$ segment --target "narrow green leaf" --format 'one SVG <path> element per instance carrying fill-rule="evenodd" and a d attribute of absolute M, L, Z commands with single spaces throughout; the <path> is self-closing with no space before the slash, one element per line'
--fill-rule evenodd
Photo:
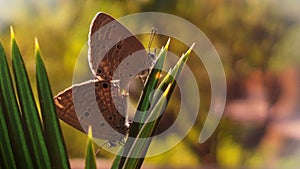
<path fill-rule="evenodd" d="M 158 123 L 159 123 L 158 116 L 159 116 L 163 113 L 165 109 L 167 104 L 167 99 L 166 101 L 167 96 L 170 91 L 171 83 L 164 92 L 158 101 L 153 107 L 142 128 L 137 137 L 138 138 L 134 140 L 133 145 L 130 149 L 130 150 L 128 154 L 129 157 L 143 157 L 145 156 L 150 144 L 152 140 L 151 136 L 154 134 L 156 128 Z M 122 168 L 140 168 L 144 159 L 145 158 L 126 158 L 124 164 Z M 157 120 L 152 120 L 155 119 Z"/>
<path fill-rule="evenodd" d="M 89 125 L 88 133 L 88 137 L 86 150 L 86 154 L 85 161 L 86 159 L 85 165 L 85 169 L 94 169 L 98 168 L 96 166 L 95 156 L 92 138 L 93 138 L 92 131 L 91 125 L 90 127 Z"/>
<path fill-rule="evenodd" d="M 146 84 L 145 89 L 143 92 L 143 96 L 142 94 L 137 110 L 139 111 L 136 113 L 141 112 L 142 114 L 142 116 L 140 120 L 143 122 L 148 117 L 149 113 L 147 113 L 150 106 L 151 94 L 156 87 L 159 79 L 161 75 L 161 71 L 166 57 L 170 41 L 170 38 L 169 38 L 166 44 L 163 48 L 158 56 L 158 59 L 148 78 L 149 83 Z M 142 128 L 143 123 L 140 123 L 139 126 L 138 130 Z M 135 137 L 137 135 L 132 135 L 132 137 Z"/>
<path fill-rule="evenodd" d="M 153 99 L 154 100 L 158 100 L 157 104 L 161 105 L 164 99 L 168 100 L 166 102 L 165 109 L 168 103 L 169 102 L 167 102 L 170 98 L 176 85 L 176 83 L 174 80 L 178 78 L 182 72 L 182 71 L 189 56 L 193 48 L 194 44 L 193 43 L 186 53 L 184 53 L 180 59 L 176 64 L 171 70 L 169 74 L 164 78 L 159 86 L 157 91 L 164 91 L 163 95 L 156 93 L 154 94 Z M 152 111 L 151 107 L 150 110 L 151 111 L 150 115 L 146 121 L 146 123 L 143 127 L 145 131 L 148 131 L 152 132 L 153 133 L 149 136 L 153 136 L 155 130 L 152 128 L 156 129 L 157 126 L 160 120 L 161 116 L 158 111 L 154 111 L 154 109 L 158 106 L 155 106 Z M 147 133 L 149 132 L 147 132 L 143 133 L 141 130 L 140 135 L 141 133 L 140 137 L 149 137 Z M 148 123 L 153 119 L 158 119 L 152 122 L 154 124 L 153 128 L 151 122 L 149 125 L 149 130 L 147 127 Z"/>
<path fill-rule="evenodd" d="M 33 164 L 30 155 L 26 142 L 20 114 L 18 105 L 17 100 L 15 96 L 12 80 L 4 51 L 1 43 L 0 48 L 0 84 L 3 101 L 4 115 L 6 116 L 7 124 L 9 131 L 9 135 L 12 145 L 14 157 L 18 168 L 33 168 Z M 14 35 L 12 31 L 12 38 L 14 38 Z"/>
<path fill-rule="evenodd" d="M 13 152 L 11 144 L 9 137 L 7 125 L 5 120 L 4 113 L 2 106 L 2 101 L 3 99 L 0 92 L 0 131 L 1 135 L 0 140 L 0 161 L 4 168 L 16 169 L 16 166 L 13 154 Z M 0 44 L 1 46 L 1 42 Z M 1 53 L 0 54 L 1 56 Z"/>
<path fill-rule="evenodd" d="M 184 53 L 180 59 L 176 64 L 169 72 L 162 81 L 159 86 L 157 91 L 165 91 L 169 86 L 170 88 L 168 93 L 166 93 L 166 99 L 169 100 L 174 90 L 176 85 L 176 81 L 175 80 L 180 76 L 182 72 L 186 62 L 194 46 L 194 43 L 193 43 L 186 53 Z M 155 103 L 161 96 L 161 94 L 157 93 L 155 93 L 153 97 L 153 103 Z M 157 125 L 160 120 L 161 116 L 156 120 L 159 121 L 155 124 Z M 159 116 L 156 116 L 152 118 L 156 118 L 155 119 Z M 156 125 L 155 128 L 157 127 Z M 168 102 L 167 103 L 168 105 Z"/>
<path fill-rule="evenodd" d="M 61 130 L 57 116 L 53 100 L 53 97 L 48 79 L 45 67 L 43 62 L 41 58 L 41 55 L 37 40 L 36 41 L 36 65 L 37 83 L 39 99 L 41 110 L 44 127 L 44 130 L 46 143 L 50 157 L 52 168 L 61 168 L 66 169 L 70 167 L 66 150 Z"/>
<path fill-rule="evenodd" d="M 147 118 L 144 125 L 143 126 L 140 133 L 138 134 L 138 138 L 147 138 L 153 135 L 150 133 L 154 133 L 154 126 L 160 121 L 156 120 L 152 120 L 155 119 L 157 119 L 163 112 L 166 107 L 167 100 L 166 99 L 168 94 L 169 94 L 171 86 L 171 84 L 169 84 L 169 85 L 162 95 L 161 96 L 157 103 L 158 104 L 155 104 L 151 110 L 150 114 Z"/>
<path fill-rule="evenodd" d="M 129 137 L 136 137 L 143 124 L 144 123 L 138 123 L 145 121 L 145 120 L 149 114 L 150 113 L 147 113 L 150 106 L 150 100 L 151 94 L 156 87 L 157 84 L 160 77 L 162 68 L 166 57 L 168 48 L 170 42 L 170 38 L 166 44 L 164 48 L 163 47 L 160 53 L 159 52 L 158 58 L 156 62 L 147 79 L 145 87 L 140 98 L 136 113 L 135 114 L 134 121 L 132 125 L 131 124 L 131 129 L 129 135 Z"/>
<path fill-rule="evenodd" d="M 36 105 L 29 81 L 24 62 L 17 44 L 15 39 L 13 36 L 12 41 L 12 62 L 17 91 L 18 91 L 19 101 L 21 107 L 22 115 L 24 123 L 27 128 L 27 133 L 29 141 L 30 147 L 31 152 L 34 164 L 38 168 L 51 168 L 50 159 L 48 153 L 43 135 L 43 131 L 42 128 L 41 123 Z"/>
<path fill-rule="evenodd" d="M 163 47 L 157 58 L 157 60 L 146 81 L 146 84 L 141 96 L 139 102 L 136 113 L 135 114 L 134 121 L 131 125 L 131 128 L 129 133 L 129 137 L 134 138 L 135 138 L 142 127 L 144 123 L 139 123 L 144 121 L 146 121 L 145 120 L 149 114 L 148 110 L 150 106 L 150 101 L 149 103 L 151 93 L 156 87 L 161 74 L 161 72 L 167 53 L 168 47 L 170 42 L 169 38 L 165 46 L 166 47 Z M 126 143 L 123 149 L 123 147 L 122 147 L 115 159 L 111 168 L 113 169 L 118 167 L 119 166 L 123 165 L 123 161 L 124 162 L 130 147 L 131 147 L 133 143 L 132 141 L 134 140 L 128 139 Z M 123 154 L 124 157 L 120 158 L 120 154 Z"/>
<path fill-rule="evenodd" d="M 180 75 L 189 56 L 194 46 L 194 43 L 193 43 L 186 53 L 185 52 L 176 64 L 169 72 L 164 78 L 158 87 L 158 90 L 156 91 L 164 91 L 170 83 L 173 83 L 173 84 L 170 90 L 171 92 L 169 93 L 172 93 L 176 85 L 177 84 L 172 82 L 175 80 L 173 79 L 177 79 Z M 156 92 L 153 97 L 154 102 L 156 100 L 157 100 L 156 96 L 160 93 Z M 169 95 L 168 98 L 170 97 Z"/>
<path fill-rule="evenodd" d="M 124 146 L 122 146 L 115 157 L 113 163 L 111 167 L 111 169 L 115 169 L 120 168 L 118 167 L 122 165 L 119 163 L 121 162 L 122 158 L 122 155 L 124 151 Z"/>
<path fill-rule="evenodd" d="M 151 106 L 149 110 L 151 114 L 147 118 L 141 130 L 138 134 L 137 138 L 140 138 L 134 140 L 130 150 L 127 155 L 130 157 L 143 157 L 145 156 L 151 142 L 152 141 L 151 136 L 153 136 L 162 116 L 161 114 L 163 113 L 168 103 L 168 101 L 174 89 L 176 84 L 174 80 L 178 78 L 180 75 L 187 60 L 188 56 L 189 56 L 194 45 L 193 44 L 188 51 L 184 54 L 173 68 L 169 73 L 171 75 L 168 75 L 164 78 L 159 86 L 157 91 L 163 91 L 163 94 L 156 92 L 153 97 L 153 101 Z M 124 163 L 123 168 L 140 168 L 143 162 L 144 158 L 126 158 Z"/>

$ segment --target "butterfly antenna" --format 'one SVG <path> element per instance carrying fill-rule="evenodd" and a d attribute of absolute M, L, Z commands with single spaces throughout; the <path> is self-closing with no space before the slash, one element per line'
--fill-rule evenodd
<path fill-rule="evenodd" d="M 150 39 L 148 45 L 148 51 L 150 54 L 150 49 L 153 42 L 155 36 L 157 32 L 157 29 L 153 28 L 152 27 Z"/>
<path fill-rule="evenodd" d="M 99 152 L 101 148 L 102 147 L 98 147 L 94 154 L 95 157 Z"/>
<path fill-rule="evenodd" d="M 98 147 L 94 154 L 94 156 L 96 156 L 102 148 L 104 145 L 108 144 L 110 147 L 110 145 L 109 141 L 104 142 L 101 146 Z"/>

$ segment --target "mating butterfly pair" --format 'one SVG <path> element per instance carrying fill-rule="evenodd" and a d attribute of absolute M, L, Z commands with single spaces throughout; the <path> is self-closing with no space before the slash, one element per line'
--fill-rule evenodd
<path fill-rule="evenodd" d="M 90 68 L 96 78 L 95 79 L 71 86 L 53 98 L 59 118 L 75 128 L 86 133 L 88 130 L 88 126 L 92 126 L 94 137 L 108 140 L 112 144 L 123 139 L 128 132 L 129 126 L 127 116 L 127 100 L 128 96 L 127 92 L 128 84 L 131 78 L 136 77 L 137 73 L 153 65 L 153 58 L 146 51 L 141 42 L 120 23 L 107 14 L 102 13 L 98 13 L 93 20 L 91 24 L 89 36 L 89 62 Z"/>

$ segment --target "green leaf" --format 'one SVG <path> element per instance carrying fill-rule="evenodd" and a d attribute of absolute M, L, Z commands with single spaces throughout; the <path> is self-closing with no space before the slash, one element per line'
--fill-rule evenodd
<path fill-rule="evenodd" d="M 97 167 L 96 168 L 96 163 L 95 159 L 94 150 L 92 138 L 93 138 L 92 131 L 91 125 L 90 127 L 89 125 L 88 134 L 88 138 L 86 150 L 86 156 L 85 160 L 86 160 L 85 164 L 85 168 L 88 169 L 96 169 Z"/>
<path fill-rule="evenodd" d="M 160 118 L 156 118 L 159 116 L 163 113 L 166 107 L 167 100 L 167 96 L 170 91 L 171 84 L 170 84 L 158 101 L 153 107 L 152 111 L 150 112 L 150 116 L 148 116 L 142 128 L 137 137 L 138 138 L 134 140 L 133 144 L 129 151 L 128 156 L 131 157 L 143 157 L 145 156 L 150 144 L 152 140 L 151 136 L 153 135 L 158 125 L 159 121 Z M 145 158 L 126 158 L 124 164 L 122 168 L 140 168 L 144 159 Z M 152 120 L 152 119 L 156 119 L 157 120 Z"/>
<path fill-rule="evenodd" d="M 119 163 L 121 162 L 122 158 L 122 155 L 124 151 L 124 146 L 122 146 L 115 157 L 113 163 L 111 167 L 111 169 L 115 169 L 120 168 L 118 167 L 122 165 Z"/>
<path fill-rule="evenodd" d="M 3 99 L 0 92 L 0 101 L 1 99 L 0 106 L 0 131 L 1 135 L 0 140 L 0 161 L 4 168 L 16 169 L 16 166 L 13 154 L 13 152 L 11 144 L 9 137 L 7 125 L 5 120 L 4 113 L 2 106 L 2 101 Z M 0 50 L 0 55 L 2 55 L 2 52 L 4 52 Z M 0 45 L 1 47 L 1 42 Z"/>
<path fill-rule="evenodd" d="M 178 78 L 180 75 L 187 60 L 188 56 L 189 56 L 194 45 L 194 43 L 190 48 L 180 59 L 175 66 L 171 69 L 169 73 L 162 81 L 158 88 L 153 97 L 152 104 L 149 110 L 150 113 L 137 136 L 138 139 L 134 139 L 131 147 L 127 154 L 127 157 L 143 157 L 145 156 L 151 142 L 152 141 L 151 136 L 153 136 L 162 116 L 161 114 L 164 112 L 169 100 L 174 89 L 176 84 L 174 80 Z M 124 163 L 123 168 L 140 168 L 143 162 L 144 158 L 126 158 Z M 163 92 L 163 94 L 160 94 L 159 90 Z"/>
<path fill-rule="evenodd" d="M 9 131 L 9 135 L 11 142 L 13 150 L 14 157 L 18 168 L 33 168 L 33 165 L 27 145 L 22 124 L 21 117 L 16 97 L 15 96 L 14 89 L 9 69 L 4 51 L 2 45 L 0 45 L 0 84 L 3 100 L 2 104 L 4 109 L 4 115 L 6 116 L 7 124 Z M 12 32 L 12 39 L 14 36 Z"/>
<path fill-rule="evenodd" d="M 157 91 L 164 91 L 167 87 L 168 85 L 172 83 L 172 85 L 170 89 L 170 95 L 167 96 L 167 99 L 169 99 L 176 85 L 176 83 L 174 83 L 174 79 L 177 79 L 180 75 L 189 56 L 194 46 L 194 43 L 193 43 L 186 53 L 184 53 L 176 64 L 168 73 L 164 78 L 158 87 L 158 89 Z M 157 92 L 154 95 L 153 100 L 154 102 L 158 99 L 157 96 L 159 97 L 159 93 Z"/>
<path fill-rule="evenodd" d="M 48 79 L 45 67 L 43 62 L 41 58 L 41 54 L 37 40 L 36 41 L 36 67 L 37 83 L 39 99 L 41 110 L 44 127 L 45 138 L 52 166 L 52 168 L 62 168 L 66 169 L 70 167 L 66 150 L 61 130 L 57 116 L 56 111 L 53 100 L 53 97 Z"/>
<path fill-rule="evenodd" d="M 150 101 L 149 103 L 151 93 L 156 87 L 161 74 L 161 72 L 167 53 L 168 47 L 170 42 L 169 38 L 165 46 L 166 47 L 163 47 L 157 58 L 158 58 L 146 81 L 146 84 L 141 96 L 139 102 L 136 113 L 135 114 L 134 121 L 131 125 L 129 135 L 129 137 L 135 138 L 142 127 L 143 123 L 138 123 L 144 121 L 145 121 L 146 117 L 149 115 L 148 110 L 150 106 Z M 120 149 L 117 156 L 116 157 L 111 168 L 118 168 L 119 165 L 123 165 L 123 163 L 127 155 L 124 153 L 127 153 L 132 145 L 134 141 L 130 139 L 126 142 L 125 146 Z M 119 156 L 121 155 L 122 153 L 124 157 Z"/>
<path fill-rule="evenodd" d="M 170 39 L 169 38 L 166 44 L 163 48 L 158 56 L 157 62 L 155 64 L 154 68 L 152 69 L 150 74 L 148 78 L 144 89 L 140 99 L 139 104 L 137 108 L 138 111 L 136 112 L 134 122 L 131 127 L 131 131 L 133 131 L 128 135 L 131 137 L 136 137 L 137 133 L 142 127 L 143 123 L 137 123 L 135 122 L 141 121 L 143 122 L 147 118 L 149 114 L 148 110 L 150 106 L 151 95 L 152 91 L 156 88 L 158 81 L 161 75 L 161 71 L 166 57 L 170 41 Z M 135 124 L 139 124 L 137 128 L 136 129 Z"/>
<path fill-rule="evenodd" d="M 42 129 L 41 123 L 38 112 L 33 95 L 24 63 L 20 52 L 18 46 L 14 37 L 12 37 L 12 62 L 17 91 L 18 91 L 19 101 L 22 113 L 22 117 L 24 122 L 24 124 L 27 128 L 28 141 L 30 144 L 30 148 L 34 164 L 38 168 L 51 168 L 50 160 L 44 139 Z"/>
<path fill-rule="evenodd" d="M 144 121 L 145 121 L 146 117 L 149 115 L 148 110 L 150 106 L 150 102 L 149 101 L 151 96 L 151 92 L 155 89 L 161 74 L 161 71 L 166 57 L 170 39 L 169 39 L 165 47 L 163 48 L 158 56 L 157 62 L 156 62 L 147 79 L 145 87 L 140 98 L 136 113 L 135 114 L 134 121 L 131 126 L 131 129 L 129 133 L 129 137 L 136 137 L 143 124 L 144 123 L 138 123 Z"/>

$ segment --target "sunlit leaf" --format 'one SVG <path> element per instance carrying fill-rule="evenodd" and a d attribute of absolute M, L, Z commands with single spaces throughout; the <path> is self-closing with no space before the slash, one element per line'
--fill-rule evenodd
<path fill-rule="evenodd" d="M 16 164 L 17 168 L 33 168 L 33 164 L 26 141 L 20 113 L 13 85 L 12 80 L 4 51 L 2 45 L 0 45 L 0 86 L 3 100 L 1 100 L 1 104 L 2 104 L 5 117 L 9 131 L 9 137 L 11 141 L 14 157 Z M 12 39 L 14 39 L 14 35 L 12 31 Z"/>
<path fill-rule="evenodd" d="M 39 99 L 41 110 L 44 127 L 45 138 L 47 146 L 50 156 L 51 163 L 53 168 L 62 168 L 66 169 L 70 167 L 66 150 L 61 130 L 53 101 L 53 97 L 49 83 L 46 71 L 44 64 L 42 60 L 40 50 L 36 40 L 36 67 L 37 83 Z"/>
<path fill-rule="evenodd" d="M 131 128 L 129 133 L 129 137 L 135 138 L 142 127 L 143 123 L 139 123 L 139 122 L 144 121 L 147 117 L 148 114 L 149 116 L 148 110 L 150 106 L 150 102 L 149 101 L 151 92 L 156 88 L 161 72 L 167 53 L 168 47 L 170 42 L 170 38 L 165 45 L 165 46 L 160 52 L 157 57 L 157 60 L 146 81 L 145 87 L 140 98 L 136 113 L 135 114 L 134 121 L 131 125 Z M 125 146 L 120 149 L 113 163 L 112 168 L 118 168 L 119 165 L 123 165 L 124 160 L 127 155 L 124 153 L 128 153 L 129 149 L 132 145 L 134 141 L 130 139 L 126 142 Z M 123 153 L 123 158 L 119 155 Z"/>
<path fill-rule="evenodd" d="M 48 153 L 44 139 L 43 134 L 41 123 L 31 88 L 26 70 L 25 65 L 20 52 L 18 46 L 14 37 L 12 37 L 12 62 L 17 91 L 18 91 L 18 96 L 23 118 L 24 124 L 27 128 L 28 141 L 30 145 L 30 150 L 33 158 L 33 162 L 37 168 L 51 168 L 50 160 L 48 154 Z"/>
<path fill-rule="evenodd" d="M 153 101 L 151 106 L 149 109 L 150 112 L 141 129 L 136 138 L 143 138 L 141 139 L 134 139 L 131 147 L 127 154 L 126 153 L 127 157 L 144 157 L 148 150 L 149 146 L 152 140 L 150 136 L 153 136 L 162 116 L 163 111 L 164 112 L 169 100 L 176 84 L 174 79 L 178 78 L 182 71 L 188 57 L 194 45 L 194 43 L 189 50 L 184 54 L 173 68 L 169 73 L 162 81 L 157 91 L 162 91 L 162 94 L 155 93 L 153 97 Z M 126 158 L 122 168 L 140 168 L 143 162 L 144 158 Z M 148 139 L 142 139 L 146 137 Z"/>
<path fill-rule="evenodd" d="M 88 133 L 88 138 L 86 150 L 85 163 L 85 168 L 88 169 L 94 169 L 98 168 L 96 166 L 95 156 L 93 144 L 92 137 L 93 139 L 92 130 L 91 126 L 89 126 Z"/>

